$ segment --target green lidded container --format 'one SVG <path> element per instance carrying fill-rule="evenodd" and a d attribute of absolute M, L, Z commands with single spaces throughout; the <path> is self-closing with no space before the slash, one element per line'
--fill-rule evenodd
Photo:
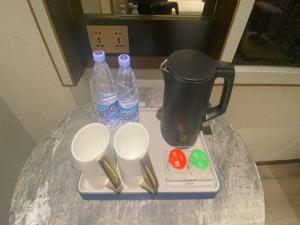
<path fill-rule="evenodd" d="M 189 165 L 197 169 L 202 170 L 206 169 L 208 166 L 208 159 L 205 152 L 203 150 L 197 149 L 193 149 L 191 153 L 190 152 L 189 161 Z"/>

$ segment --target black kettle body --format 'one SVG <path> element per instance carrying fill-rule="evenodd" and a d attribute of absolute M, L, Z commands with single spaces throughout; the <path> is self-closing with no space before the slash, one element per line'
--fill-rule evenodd
<path fill-rule="evenodd" d="M 167 143 L 172 146 L 178 146 L 185 147 L 192 146 L 196 141 L 202 127 L 202 123 L 223 114 L 226 110 L 230 97 L 234 81 L 234 77 L 235 73 L 233 64 L 218 61 L 213 59 L 201 52 L 190 49 L 184 49 L 173 53 L 161 64 L 161 70 L 163 74 L 165 85 L 162 110 L 161 123 L 161 131 L 164 138 Z M 214 81 L 219 77 L 224 78 L 224 86 L 219 104 L 213 107 L 209 108 L 209 100 Z"/>

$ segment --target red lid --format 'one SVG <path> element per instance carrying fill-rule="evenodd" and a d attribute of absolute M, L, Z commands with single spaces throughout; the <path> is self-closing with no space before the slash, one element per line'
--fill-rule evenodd
<path fill-rule="evenodd" d="M 168 160 L 169 164 L 170 164 L 176 169 L 180 169 L 178 170 L 185 168 L 186 164 L 187 164 L 187 160 L 185 154 L 181 149 L 175 148 L 176 149 L 172 149 L 169 154 L 169 158 Z"/>

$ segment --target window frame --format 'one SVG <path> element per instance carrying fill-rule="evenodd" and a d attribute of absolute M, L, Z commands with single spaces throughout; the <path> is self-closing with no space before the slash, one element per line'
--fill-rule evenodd
<path fill-rule="evenodd" d="M 251 66 L 235 65 L 236 75 L 235 84 L 238 85 L 289 85 L 296 86 L 300 85 L 300 67 L 296 67 L 268 66 L 256 65 Z M 236 8 L 230 28 L 226 38 L 220 58 L 220 60 L 232 62 L 247 23 L 251 13 L 255 0 L 239 0 L 238 4 Z"/>

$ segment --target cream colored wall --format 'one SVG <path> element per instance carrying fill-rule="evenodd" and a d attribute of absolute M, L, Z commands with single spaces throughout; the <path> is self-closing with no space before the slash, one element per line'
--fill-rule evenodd
<path fill-rule="evenodd" d="M 36 141 L 40 140 L 48 132 L 76 106 L 72 95 L 69 89 L 62 87 L 44 44 L 39 33 L 29 7 L 26 1 L 14 0 L 2 0 L 0 3 L 0 66 L 0 94 L 20 122 L 32 137 Z"/>
<path fill-rule="evenodd" d="M 232 95 L 226 116 L 242 137 L 252 153 L 255 160 L 260 161 L 291 159 L 300 158 L 300 122 L 299 118 L 300 112 L 300 87 L 276 86 L 235 86 L 233 90 Z M 214 103 L 216 100 L 216 96 L 221 92 L 221 87 L 215 87 L 214 92 Z"/>
<path fill-rule="evenodd" d="M 47 41 L 47 46 L 52 57 L 52 59 L 55 65 L 62 82 L 65 85 L 71 85 L 73 84 L 69 71 L 68 67 L 65 62 L 64 55 L 62 54 L 60 46 L 57 43 L 56 33 L 54 31 L 48 17 L 46 8 L 44 6 L 43 1 L 39 0 L 28 0 L 29 5 L 32 7 L 33 14 L 35 15 L 39 25 L 39 27 L 42 33 L 47 35 L 43 36 L 45 40 L 46 43 Z"/>
<path fill-rule="evenodd" d="M 87 14 L 91 13 L 92 14 L 96 14 L 101 13 L 101 11 L 100 0 L 81 0 L 82 8 L 83 8 L 83 12 Z"/>
<path fill-rule="evenodd" d="M 84 13 L 89 14 L 89 13 L 94 14 L 92 13 L 97 14 L 99 13 L 104 14 L 111 14 L 111 6 L 110 1 L 112 0 L 81 0 L 81 2 Z"/>

